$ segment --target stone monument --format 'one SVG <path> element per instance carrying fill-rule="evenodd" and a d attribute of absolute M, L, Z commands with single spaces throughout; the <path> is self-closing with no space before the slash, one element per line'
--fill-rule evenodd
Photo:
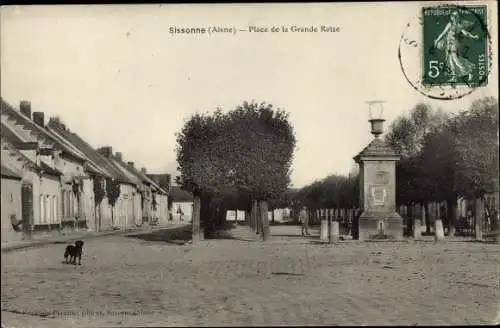
<path fill-rule="evenodd" d="M 379 137 L 383 132 L 383 124 L 385 120 L 382 118 L 383 106 L 382 108 L 383 101 L 369 101 L 371 132 L 375 137 L 354 159 L 359 166 L 360 200 L 360 205 L 362 213 L 359 218 L 358 225 L 359 240 L 399 240 L 403 239 L 403 219 L 396 211 L 396 206 L 395 202 L 396 194 L 396 162 L 400 159 L 399 155 Z M 374 117 L 372 110 L 377 105 L 379 109 L 379 113 Z"/>

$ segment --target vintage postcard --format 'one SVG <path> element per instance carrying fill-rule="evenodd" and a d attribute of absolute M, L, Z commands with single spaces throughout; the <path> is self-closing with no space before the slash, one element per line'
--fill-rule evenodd
<path fill-rule="evenodd" d="M 498 2 L 486 1 L 442 1 L 234 4 L 41 5 L 0 7 L 1 185 L 2 296 L 2 327 L 57 327 L 363 325 L 450 325 L 500 323 L 499 127 L 498 42 Z"/>

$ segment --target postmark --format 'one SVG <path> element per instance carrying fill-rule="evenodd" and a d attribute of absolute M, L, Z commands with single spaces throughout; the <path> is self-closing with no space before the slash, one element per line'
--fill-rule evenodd
<path fill-rule="evenodd" d="M 487 85 L 492 60 L 491 41 L 487 26 L 488 18 L 488 10 L 487 5 L 447 5 L 425 6 L 421 8 L 420 14 L 408 23 L 399 43 L 398 55 L 402 71 L 406 79 L 412 87 L 422 94 L 434 99 L 458 99 L 471 93 L 476 89 Z"/>

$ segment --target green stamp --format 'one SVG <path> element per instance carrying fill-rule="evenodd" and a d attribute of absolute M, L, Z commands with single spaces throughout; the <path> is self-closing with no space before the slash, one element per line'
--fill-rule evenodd
<path fill-rule="evenodd" d="M 487 84 L 489 67 L 488 44 L 489 39 L 487 27 L 487 5 L 468 5 L 464 6 L 444 5 L 435 6 L 422 8 L 423 42 L 422 47 L 423 51 L 422 70 L 422 85 L 427 86 L 466 85 L 470 87 L 479 87 Z"/>

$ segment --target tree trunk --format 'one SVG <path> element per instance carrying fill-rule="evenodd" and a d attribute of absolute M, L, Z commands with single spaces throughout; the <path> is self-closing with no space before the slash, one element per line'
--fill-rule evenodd
<path fill-rule="evenodd" d="M 255 215 L 256 221 L 256 232 L 257 234 L 261 234 L 262 232 L 262 214 L 259 201 L 256 201 L 256 217 Z"/>
<path fill-rule="evenodd" d="M 268 216 L 268 204 L 266 200 L 260 200 L 259 203 L 260 222 L 259 226 L 261 233 L 262 231 L 263 240 L 266 241 L 269 239 L 270 234 L 270 230 Z"/>
<path fill-rule="evenodd" d="M 482 229 L 484 217 L 484 204 L 483 199 L 479 198 L 476 198 L 475 203 L 475 238 L 478 240 L 482 240 Z"/>
<path fill-rule="evenodd" d="M 100 218 L 98 218 L 98 207 L 100 208 L 99 204 L 98 206 L 94 205 L 94 209 L 95 225 L 95 231 L 98 232 L 100 231 L 100 223 L 99 225 Z"/>
<path fill-rule="evenodd" d="M 407 232 L 408 236 L 411 236 L 413 234 L 414 224 L 414 205 L 415 204 L 411 203 L 407 206 L 407 228 Z"/>
<path fill-rule="evenodd" d="M 272 219 L 271 221 L 274 225 L 275 221 L 274 208 L 271 212 L 272 215 Z"/>
<path fill-rule="evenodd" d="M 193 204 L 192 223 L 192 240 L 193 244 L 194 244 L 200 241 L 200 225 L 201 199 L 199 195 L 195 195 Z"/>
<path fill-rule="evenodd" d="M 448 237 L 453 237 L 455 234 L 455 224 L 458 213 L 457 202 L 456 197 L 453 201 L 453 199 L 448 199 L 446 203 L 447 209 L 448 232 Z"/>
<path fill-rule="evenodd" d="M 257 210 L 257 202 L 256 200 L 252 200 L 252 204 L 250 216 L 250 225 L 252 230 L 256 232 L 258 232 L 257 225 L 257 219 L 258 215 Z"/>
<path fill-rule="evenodd" d="M 216 223 L 212 211 L 212 198 L 209 194 L 203 193 L 199 193 L 199 201 L 200 203 L 199 208 L 200 208 L 198 216 L 199 224 L 200 229 L 203 228 L 205 232 L 214 233 L 216 229 Z M 193 212 L 194 210 L 194 202 L 193 204 Z"/>

